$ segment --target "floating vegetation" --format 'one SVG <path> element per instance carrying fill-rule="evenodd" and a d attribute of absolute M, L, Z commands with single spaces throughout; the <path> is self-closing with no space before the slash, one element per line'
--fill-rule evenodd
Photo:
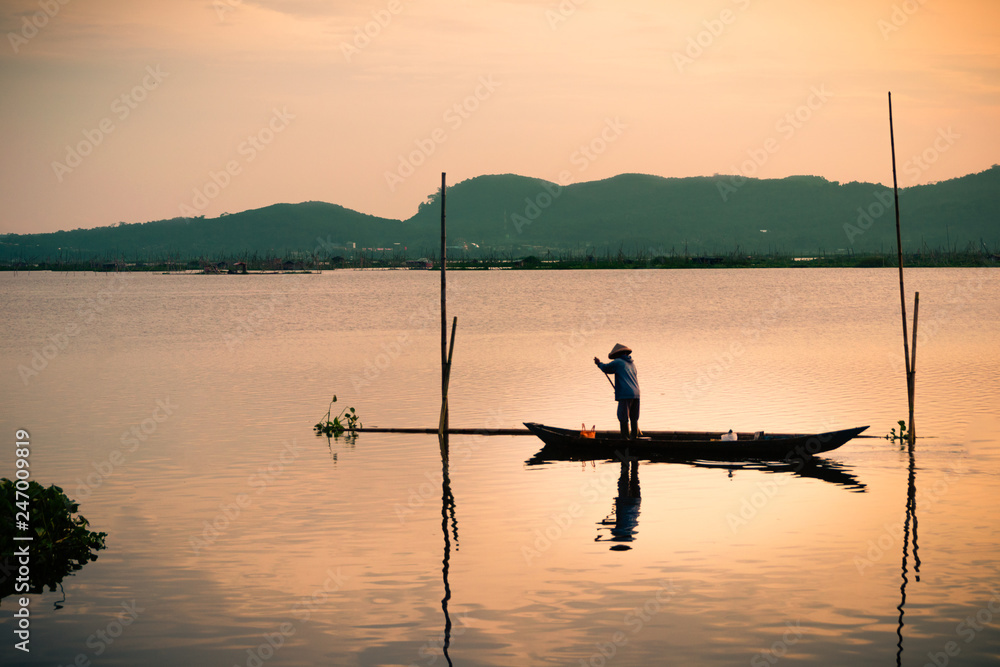
<path fill-rule="evenodd" d="M 97 559 L 97 551 L 104 549 L 107 533 L 90 531 L 88 519 L 76 514 L 80 505 L 66 496 L 60 487 L 53 485 L 46 488 L 37 482 L 29 481 L 27 489 L 16 490 L 14 481 L 4 478 L 0 480 L 0 572 L 0 598 L 19 593 L 43 593 L 46 587 L 53 592 L 65 576 L 82 568 L 86 563 Z M 14 573 L 18 572 L 18 563 L 23 563 L 15 553 L 16 549 L 27 545 L 30 561 L 29 574 L 26 581 L 17 579 Z M 15 536 L 31 536 L 31 541 L 14 541 Z"/>
<path fill-rule="evenodd" d="M 363 427 L 353 407 L 344 408 L 337 416 L 331 419 L 333 404 L 337 402 L 337 397 L 335 394 L 332 399 L 327 413 L 314 427 L 317 436 L 322 435 L 329 437 L 338 437 L 346 432 L 356 436 L 358 429 Z"/>
<path fill-rule="evenodd" d="M 889 434 L 884 436 L 887 440 L 903 442 L 908 440 L 909 436 L 906 423 L 903 419 L 897 422 L 900 428 L 898 435 L 895 428 L 891 429 Z"/>

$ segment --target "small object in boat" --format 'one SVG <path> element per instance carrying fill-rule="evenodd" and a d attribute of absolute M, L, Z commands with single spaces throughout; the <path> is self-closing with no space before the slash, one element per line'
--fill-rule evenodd
<path fill-rule="evenodd" d="M 581 423 L 581 437 L 585 438 L 596 439 L 596 425 L 593 425 L 591 429 L 587 430 L 585 423 Z"/>
<path fill-rule="evenodd" d="M 738 440 L 738 435 L 730 429 L 727 433 L 722 435 L 721 438 L 722 441 L 734 441 Z"/>

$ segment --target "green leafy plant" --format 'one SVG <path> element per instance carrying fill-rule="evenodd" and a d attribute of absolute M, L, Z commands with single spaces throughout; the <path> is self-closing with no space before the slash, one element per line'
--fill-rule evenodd
<path fill-rule="evenodd" d="M 891 441 L 898 441 L 902 442 L 908 438 L 906 422 L 903 420 L 898 420 L 898 424 L 900 428 L 899 434 L 896 433 L 896 429 L 892 428 L 885 438 Z"/>
<path fill-rule="evenodd" d="M 47 488 L 34 481 L 29 481 L 27 489 L 18 491 L 13 480 L 2 478 L 0 482 L 0 572 L 16 572 L 15 546 L 29 545 L 31 564 L 28 585 L 28 593 L 42 593 L 46 587 L 54 591 L 65 576 L 82 568 L 86 563 L 97 559 L 97 551 L 104 549 L 107 533 L 90 531 L 88 519 L 76 514 L 80 505 L 66 496 L 60 487 L 52 485 Z M 13 594 L 15 590 L 15 576 L 0 576 L 0 598 Z M 31 541 L 14 541 L 14 536 L 27 534 L 33 537 Z"/>
<path fill-rule="evenodd" d="M 322 435 L 337 437 L 347 432 L 354 436 L 359 429 L 363 427 L 355 410 L 352 406 L 344 409 L 335 417 L 331 419 L 333 404 L 337 402 L 337 397 L 335 394 L 332 399 L 327 413 L 314 427 L 317 436 Z"/>

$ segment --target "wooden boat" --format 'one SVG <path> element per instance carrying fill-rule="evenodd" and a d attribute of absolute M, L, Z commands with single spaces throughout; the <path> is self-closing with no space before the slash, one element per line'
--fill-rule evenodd
<path fill-rule="evenodd" d="M 808 460 L 816 455 L 834 450 L 862 433 L 868 426 L 815 434 L 794 434 L 738 433 L 735 441 L 722 441 L 718 432 L 647 431 L 635 440 L 626 440 L 617 431 L 596 431 L 593 437 L 584 437 L 579 429 L 566 429 L 525 422 L 526 427 L 546 444 L 572 448 L 591 453 L 603 453 L 608 456 L 653 455 L 667 459 L 688 460 L 740 461 L 745 460 L 776 461 Z"/>

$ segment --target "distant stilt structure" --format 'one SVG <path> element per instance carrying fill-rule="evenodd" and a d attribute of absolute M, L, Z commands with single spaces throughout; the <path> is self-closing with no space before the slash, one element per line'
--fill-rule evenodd
<path fill-rule="evenodd" d="M 900 219 L 898 199 L 898 186 L 895 153 L 892 112 L 891 91 L 888 97 L 894 195 L 894 203 L 897 241 L 900 292 L 901 304 L 902 326 L 909 413 L 908 437 L 911 444 L 915 441 L 914 409 L 915 391 L 915 372 L 917 313 L 919 302 L 919 292 L 915 294 L 912 360 L 910 350 L 907 328 L 906 303 L 903 275 L 903 255 L 901 245 Z"/>

